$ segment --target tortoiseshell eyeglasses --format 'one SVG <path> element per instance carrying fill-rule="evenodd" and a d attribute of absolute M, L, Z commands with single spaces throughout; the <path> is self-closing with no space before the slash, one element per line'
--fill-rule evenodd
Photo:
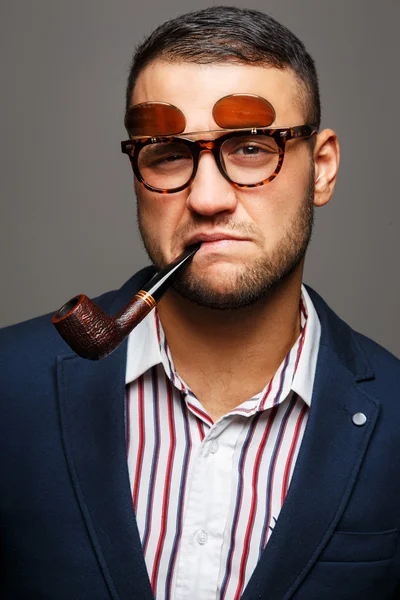
<path fill-rule="evenodd" d="M 216 103 L 213 110 L 214 119 L 223 129 L 206 132 L 185 133 L 184 136 L 175 134 L 182 132 L 185 127 L 184 115 L 175 107 L 161 103 L 148 103 L 134 107 L 128 111 L 125 123 L 129 132 L 139 134 L 151 129 L 155 133 L 151 136 L 132 135 L 131 139 L 121 142 L 122 152 L 128 155 L 137 179 L 148 189 L 155 192 L 167 194 L 178 192 L 188 187 L 196 176 L 200 154 L 204 150 L 211 151 L 221 175 L 237 188 L 253 188 L 267 184 L 275 178 L 282 168 L 286 145 L 289 140 L 301 138 L 311 138 L 318 130 L 311 125 L 303 125 L 294 127 L 273 129 L 265 127 L 275 119 L 275 111 L 266 100 L 257 96 L 237 94 L 223 98 Z M 185 136 L 198 136 L 223 133 L 214 139 L 192 139 Z M 175 135 L 162 135 L 167 129 Z M 133 109 L 140 109 L 132 115 Z M 247 113 L 243 110 L 244 101 Z M 264 127 L 258 126 L 263 121 Z"/>

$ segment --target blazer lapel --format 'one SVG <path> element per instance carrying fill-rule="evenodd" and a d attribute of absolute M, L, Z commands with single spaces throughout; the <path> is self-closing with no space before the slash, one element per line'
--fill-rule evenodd
<path fill-rule="evenodd" d="M 127 463 L 125 424 L 125 376 L 127 345 L 126 339 L 122 346 L 107 358 L 97 362 L 86 360 L 72 354 L 57 357 L 59 403 L 64 447 L 73 484 L 92 543 L 113 600 L 154 600 L 142 551 L 140 538 L 133 509 Z M 118 295 L 120 309 L 134 292 L 131 279 L 128 289 Z M 110 314 L 114 314 L 116 302 L 111 307 Z"/>
<path fill-rule="evenodd" d="M 352 491 L 378 416 L 379 406 L 377 401 L 365 394 L 358 382 L 373 378 L 373 374 L 350 329 L 313 292 L 312 297 L 321 321 L 322 333 L 310 415 L 289 490 L 274 530 L 243 595 L 243 600 L 284 600 L 291 597 L 317 559 L 339 521 Z M 367 418 L 365 426 L 355 426 L 351 417 L 361 411 Z"/>

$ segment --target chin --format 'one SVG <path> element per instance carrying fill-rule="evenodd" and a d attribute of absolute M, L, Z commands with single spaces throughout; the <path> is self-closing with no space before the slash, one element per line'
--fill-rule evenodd
<path fill-rule="evenodd" d="M 246 270 L 245 263 L 247 262 L 243 261 L 240 265 L 225 261 L 216 261 L 204 265 L 200 265 L 193 263 L 188 267 L 187 272 L 188 276 L 195 278 L 198 282 L 203 282 L 205 286 L 217 289 L 223 292 L 232 288 L 234 280 L 236 281 L 242 277 Z"/>
<path fill-rule="evenodd" d="M 215 309 L 236 309 L 249 306 L 268 296 L 275 287 L 278 282 L 274 279 L 264 278 L 257 280 L 247 277 L 247 273 L 240 269 L 240 273 L 230 274 L 223 274 L 219 273 L 212 277 L 204 275 L 200 276 L 196 273 L 186 273 L 174 282 L 173 286 L 176 292 L 184 298 L 200 306 Z"/>

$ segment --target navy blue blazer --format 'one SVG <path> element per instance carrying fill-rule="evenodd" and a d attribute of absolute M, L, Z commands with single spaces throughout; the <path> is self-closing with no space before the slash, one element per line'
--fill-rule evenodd
<path fill-rule="evenodd" d="M 0 546 L 0 597 L 4 600 L 153 600 L 132 504 L 126 457 L 124 399 L 127 341 L 109 357 L 97 363 L 77 357 L 62 340 L 51 323 L 51 315 L 46 315 L 0 330 Z M 400 598 L 400 558 L 399 539 L 400 513 L 400 361 L 369 339 L 355 332 L 336 315 L 314 291 L 308 289 L 321 321 L 322 334 L 310 415 L 288 494 L 269 542 L 243 594 L 242 600 L 383 600 Z M 119 291 L 107 293 L 96 301 L 112 316 L 123 307 L 150 276 L 149 267 L 132 277 Z M 352 423 L 354 413 L 364 413 L 367 422 L 361 427 Z"/>

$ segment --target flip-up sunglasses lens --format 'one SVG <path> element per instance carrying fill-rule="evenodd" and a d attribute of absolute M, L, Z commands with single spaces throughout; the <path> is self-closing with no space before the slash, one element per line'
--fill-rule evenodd
<path fill-rule="evenodd" d="M 261 97 L 249 94 L 232 94 L 217 101 L 213 108 L 213 116 L 215 121 L 221 128 L 228 129 L 267 127 L 275 120 L 275 111 L 272 105 L 268 101 Z"/>
<path fill-rule="evenodd" d="M 179 134 L 183 132 L 186 125 L 186 121 L 182 112 L 176 107 L 168 103 L 156 102 L 146 102 L 135 106 L 128 109 L 125 118 L 125 126 L 130 137 L 166 136 Z"/>
<path fill-rule="evenodd" d="M 250 94 L 232 94 L 219 99 L 213 107 L 213 117 L 218 126 L 224 129 L 234 129 L 268 127 L 275 119 L 275 111 L 271 104 L 262 97 Z M 127 112 L 125 118 L 125 126 L 131 138 L 136 137 L 171 136 L 180 134 L 185 130 L 186 120 L 182 112 L 175 106 L 162 102 L 147 102 L 131 107 Z"/>

